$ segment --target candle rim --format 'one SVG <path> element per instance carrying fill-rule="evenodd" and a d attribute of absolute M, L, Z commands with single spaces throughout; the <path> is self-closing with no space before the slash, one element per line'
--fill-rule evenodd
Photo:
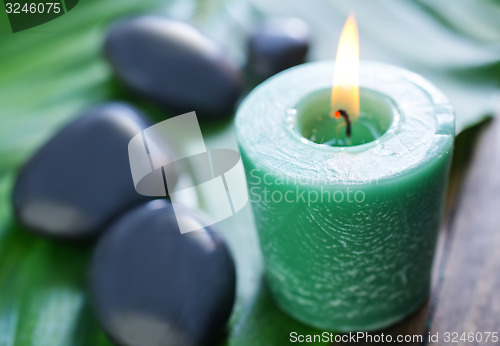
<path fill-rule="evenodd" d="M 435 159 L 451 152 L 455 130 L 453 109 L 444 94 L 426 79 L 406 69 L 377 62 L 361 61 L 360 70 L 360 86 L 382 91 L 394 99 L 402 115 L 402 127 L 391 137 L 384 137 L 384 141 L 374 142 L 365 150 L 356 152 L 341 150 L 335 152 L 331 150 L 311 150 L 312 144 L 305 145 L 292 138 L 283 121 L 287 110 L 302 97 L 313 90 L 331 86 L 331 78 L 334 62 L 330 60 L 302 64 L 279 73 L 267 80 L 250 92 L 238 109 L 235 122 L 237 139 L 243 156 L 247 156 L 255 164 L 257 169 L 264 169 L 275 174 L 299 177 L 311 173 L 322 177 L 323 181 L 327 182 L 333 179 L 349 184 L 365 184 L 374 179 L 381 181 L 411 172 L 418 166 L 424 167 L 437 161 Z M 280 149 L 273 143 L 280 143 Z"/>

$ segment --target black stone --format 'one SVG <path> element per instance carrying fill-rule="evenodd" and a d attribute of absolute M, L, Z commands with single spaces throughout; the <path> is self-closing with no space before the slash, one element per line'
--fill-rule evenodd
<path fill-rule="evenodd" d="M 13 198 L 14 211 L 19 221 L 29 229 L 47 235 L 64 238 L 82 238 L 96 235 L 119 213 L 149 199 L 135 192 L 128 157 L 128 144 L 131 138 L 149 125 L 147 120 L 134 109 L 123 103 L 108 103 L 93 108 L 83 113 L 61 130 L 40 149 L 25 165 L 20 172 L 14 187 Z M 178 172 L 168 171 L 169 177 L 176 177 Z"/>
<path fill-rule="evenodd" d="M 193 345 L 205 343 L 220 334 L 230 315 L 235 297 L 235 268 L 230 254 L 225 244 L 211 227 L 181 235 L 171 203 L 165 200 L 156 200 L 141 206 L 125 214 L 110 227 L 99 241 L 92 259 L 90 275 L 90 289 L 93 306 L 99 321 L 112 340 L 118 344 L 147 346 L 152 345 Z M 199 222 L 200 218 L 191 211 L 184 209 L 176 214 L 186 222 Z"/>
<path fill-rule="evenodd" d="M 261 27 L 257 28 L 250 37 L 248 45 L 249 53 L 249 57 L 248 68 L 256 79 L 263 80 L 277 73 L 289 68 L 305 62 L 306 55 L 310 45 L 310 41 L 308 29 L 305 23 L 297 19 L 276 19 L 265 23 Z"/>
<path fill-rule="evenodd" d="M 155 16 L 142 16 L 120 21 L 111 27 L 105 43 L 105 53 L 119 78 L 133 90 L 139 94 L 155 102 L 169 111 L 181 112 L 196 111 L 198 116 L 208 118 L 226 116 L 232 112 L 241 91 L 241 79 L 240 72 L 232 66 L 215 44 L 188 24 Z"/>

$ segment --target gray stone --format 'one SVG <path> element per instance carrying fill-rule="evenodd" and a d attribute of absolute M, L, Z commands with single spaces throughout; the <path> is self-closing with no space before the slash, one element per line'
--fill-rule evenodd
<path fill-rule="evenodd" d="M 156 16 L 142 16 L 120 21 L 111 27 L 105 43 L 105 53 L 119 78 L 134 91 L 170 111 L 179 113 L 194 111 L 202 118 L 216 118 L 231 115 L 241 91 L 241 74 L 226 58 L 216 45 L 188 24 Z"/>
<path fill-rule="evenodd" d="M 99 241 L 92 260 L 90 275 L 90 289 L 93 306 L 99 321 L 112 340 L 121 345 L 186 345 L 204 344 L 218 336 L 230 316 L 235 296 L 235 270 L 232 258 L 225 244 L 212 227 L 181 234 L 172 206 L 167 200 L 156 200 L 143 205 L 125 214 L 110 227 Z M 176 210 L 178 219 L 182 222 L 199 223 L 200 217 L 188 209 Z"/>
<path fill-rule="evenodd" d="M 149 125 L 148 121 L 135 109 L 123 103 L 108 103 L 89 109 L 57 133 L 40 149 L 32 156 L 19 173 L 13 192 L 13 204 L 15 213 L 19 221 L 29 229 L 50 236 L 65 238 L 82 238 L 96 235 L 115 217 L 123 211 L 149 199 L 135 192 L 130 169 L 128 155 L 128 144 L 131 138 Z M 169 166 L 168 176 L 175 180 L 178 175 L 175 166 Z"/>
<path fill-rule="evenodd" d="M 310 45 L 309 31 L 306 24 L 298 19 L 289 18 L 285 19 L 276 19 L 268 21 L 254 31 L 249 39 L 249 70 L 259 82 L 273 75 L 286 69 L 305 62 L 306 55 Z"/>

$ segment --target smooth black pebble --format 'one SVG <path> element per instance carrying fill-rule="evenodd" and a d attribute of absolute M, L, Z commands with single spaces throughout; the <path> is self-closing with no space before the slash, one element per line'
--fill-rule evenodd
<path fill-rule="evenodd" d="M 196 111 L 198 116 L 203 118 L 222 117 L 231 114 L 241 91 L 242 83 L 240 72 L 225 57 L 216 45 L 188 24 L 156 16 L 142 16 L 120 21 L 111 27 L 105 42 L 105 53 L 119 78 L 134 91 L 164 107 L 167 111 L 183 112 Z"/>
<path fill-rule="evenodd" d="M 128 157 L 128 143 L 138 133 L 149 125 L 148 121 L 135 109 L 123 103 L 108 103 L 89 109 L 61 130 L 40 149 L 25 165 L 21 170 L 14 187 L 13 198 L 14 211 L 19 221 L 29 229 L 46 235 L 63 238 L 82 238 L 96 235 L 115 217 L 125 210 L 149 199 L 135 192 Z M 167 174 L 171 177 L 176 177 L 177 173 L 173 165 Z"/>
<path fill-rule="evenodd" d="M 231 313 L 235 295 L 235 270 L 232 258 L 225 244 L 210 227 L 180 235 L 178 223 L 171 204 L 165 200 L 156 200 L 143 205 L 125 214 L 110 227 L 99 241 L 92 259 L 90 275 L 90 289 L 93 306 L 99 321 L 112 340 L 120 345 L 180 345 L 185 346 L 203 344 L 220 334 Z M 184 209 L 176 213 L 181 222 L 199 223 L 199 217 L 189 210 Z"/>
<path fill-rule="evenodd" d="M 270 20 L 255 30 L 249 39 L 249 57 L 248 68 L 255 78 L 261 81 L 273 75 L 286 69 L 305 62 L 306 55 L 310 45 L 309 31 L 307 26 L 302 20 L 291 18 Z"/>

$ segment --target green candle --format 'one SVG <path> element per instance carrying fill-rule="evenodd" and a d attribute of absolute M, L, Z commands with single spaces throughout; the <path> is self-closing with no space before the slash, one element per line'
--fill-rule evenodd
<path fill-rule="evenodd" d="M 351 137 L 346 135 L 345 120 L 331 118 L 329 98 L 334 62 L 316 62 L 302 65 L 283 72 L 260 85 L 244 101 L 237 113 L 236 130 L 247 178 L 247 182 L 269 283 L 276 301 L 282 309 L 304 323 L 323 329 L 342 331 L 372 330 L 384 327 L 410 314 L 426 299 L 429 291 L 431 268 L 441 216 L 454 135 L 454 118 L 451 106 L 443 94 L 422 77 L 403 69 L 381 64 L 364 62 L 360 67 L 360 108 L 358 117 L 352 119 Z"/>

